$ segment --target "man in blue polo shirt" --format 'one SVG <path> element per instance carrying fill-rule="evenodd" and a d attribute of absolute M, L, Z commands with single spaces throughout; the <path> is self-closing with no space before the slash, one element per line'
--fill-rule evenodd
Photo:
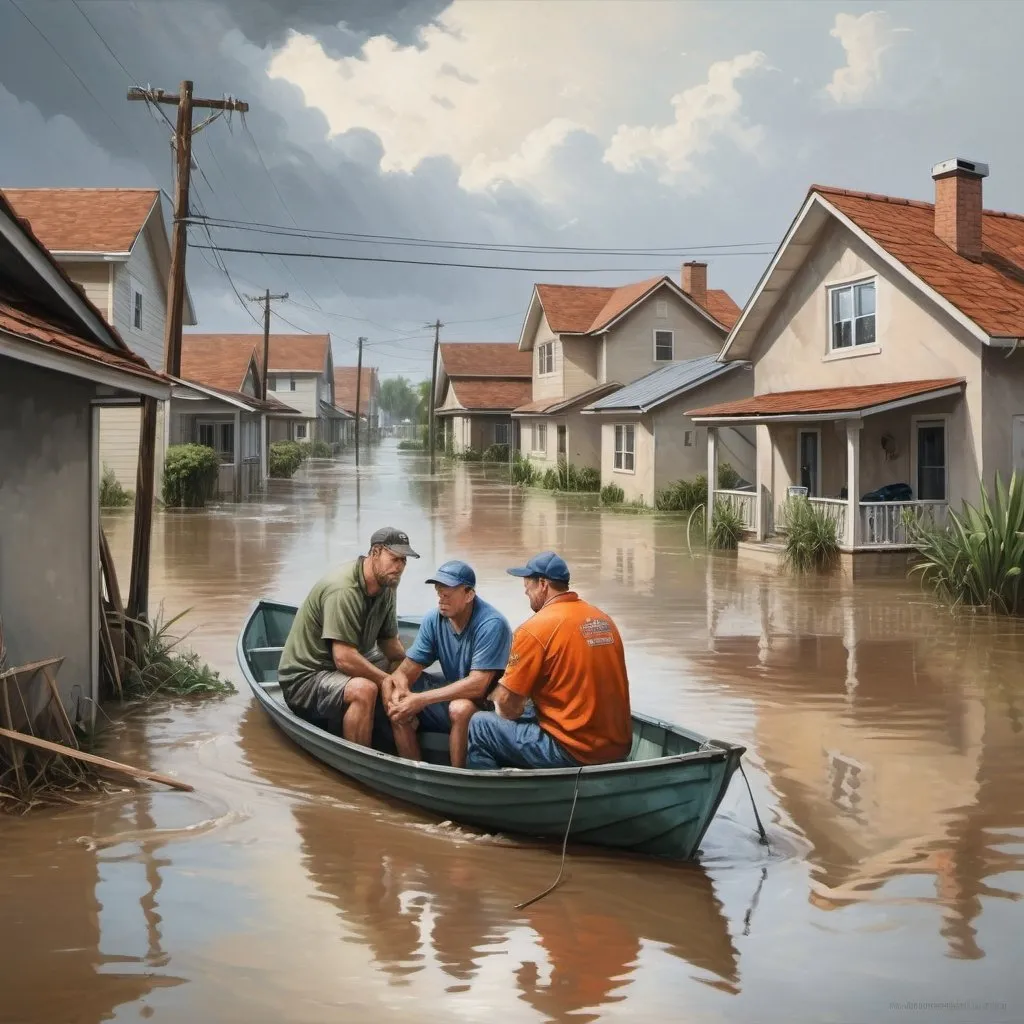
<path fill-rule="evenodd" d="M 469 722 L 473 714 L 490 706 L 485 697 L 507 666 L 512 636 L 511 626 L 504 616 L 476 594 L 476 575 L 467 563 L 456 560 L 445 562 L 427 582 L 434 584 L 439 606 L 424 615 L 417 637 L 401 663 L 381 687 L 399 754 L 418 760 L 421 753 L 416 735 L 417 723 L 420 730 L 449 733 L 450 760 L 453 767 L 465 767 Z M 423 670 L 439 661 L 443 678 Z"/>

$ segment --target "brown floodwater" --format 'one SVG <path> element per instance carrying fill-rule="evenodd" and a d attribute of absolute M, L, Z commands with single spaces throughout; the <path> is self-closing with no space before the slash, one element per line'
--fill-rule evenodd
<path fill-rule="evenodd" d="M 135 786 L 79 807 L 0 821 L 0 1021 L 47 1024 L 148 1021 L 504 1021 L 1024 1021 L 1020 940 L 1024 916 L 1024 623 L 950 613 L 907 581 L 795 581 L 689 548 L 679 522 L 608 513 L 544 493 L 512 491 L 480 466 L 445 467 L 430 480 L 423 459 L 384 443 L 356 471 L 350 460 L 309 466 L 294 481 L 275 481 L 264 502 L 158 516 L 153 535 L 152 602 L 173 614 L 188 607 L 189 644 L 240 686 L 231 698 L 147 705 L 114 722 L 103 745 L 109 756 L 175 773 L 195 786 L 194 794 Z M 634 707 L 746 745 L 746 772 L 772 845 L 759 846 L 747 789 L 737 774 L 695 864 L 668 864 L 571 848 L 565 883 L 524 912 L 513 907 L 548 886 L 558 870 L 558 848 L 464 829 L 363 791 L 297 750 L 264 718 L 237 675 L 233 647 L 247 608 L 261 595 L 298 602 L 320 573 L 364 550 L 372 530 L 387 523 L 406 529 L 423 558 L 411 562 L 398 594 L 401 611 L 423 612 L 434 596 L 423 580 L 440 561 L 458 555 L 475 565 L 481 594 L 518 623 L 529 614 L 520 584 L 503 570 L 550 546 L 567 557 L 579 592 L 614 616 L 627 643 Z M 132 517 L 111 513 L 104 521 L 126 588 Z"/>

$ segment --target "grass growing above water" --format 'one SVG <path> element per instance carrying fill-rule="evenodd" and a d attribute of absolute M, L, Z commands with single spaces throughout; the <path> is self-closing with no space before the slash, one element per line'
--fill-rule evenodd
<path fill-rule="evenodd" d="M 144 641 L 140 646 L 132 645 L 132 652 L 126 660 L 122 683 L 125 699 L 144 699 L 158 695 L 171 696 L 223 695 L 236 692 L 235 687 L 202 661 L 196 652 L 180 647 L 185 637 L 171 633 L 171 628 L 188 613 L 188 609 L 164 622 L 162 605 L 160 611 L 150 625 Z"/>
<path fill-rule="evenodd" d="M 1013 473 L 1007 486 L 997 473 L 994 495 L 991 499 L 985 487 L 981 487 L 980 508 L 964 503 L 961 513 L 949 512 L 949 524 L 940 531 L 908 520 L 907 527 L 920 559 L 909 571 L 920 573 L 922 578 L 940 597 L 953 604 L 980 607 L 1005 615 L 1024 615 L 1024 478 Z"/>
<path fill-rule="evenodd" d="M 826 571 L 834 568 L 838 561 L 839 551 L 838 527 L 836 521 L 824 511 L 817 508 L 804 497 L 789 498 L 782 510 L 787 532 L 783 561 L 784 566 L 791 571 L 800 574 L 815 571 Z"/>

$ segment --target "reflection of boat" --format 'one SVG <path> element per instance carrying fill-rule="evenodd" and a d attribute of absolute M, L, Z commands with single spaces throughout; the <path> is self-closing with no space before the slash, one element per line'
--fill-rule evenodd
<path fill-rule="evenodd" d="M 447 763 L 447 737 L 423 734 L 424 762 L 414 762 L 374 749 L 353 744 L 296 716 L 285 704 L 276 680 L 279 658 L 297 607 L 260 600 L 253 608 L 238 638 L 238 663 L 258 702 L 282 731 L 314 757 L 367 787 L 461 822 L 496 830 L 539 837 L 563 837 L 578 790 L 570 835 L 575 841 L 677 859 L 693 858 L 746 748 L 703 737 L 682 728 L 633 714 L 633 743 L 628 760 L 611 764 L 561 769 L 474 771 L 453 768 Z M 399 624 L 404 633 L 415 633 L 419 620 L 405 617 Z"/>

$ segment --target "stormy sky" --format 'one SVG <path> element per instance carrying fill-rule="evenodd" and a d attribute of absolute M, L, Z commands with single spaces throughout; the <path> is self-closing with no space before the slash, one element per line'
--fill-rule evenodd
<path fill-rule="evenodd" d="M 363 334 L 382 373 L 420 377 L 429 370 L 430 335 L 422 325 L 440 317 L 448 340 L 516 340 L 534 281 L 616 284 L 678 269 L 684 258 L 707 258 L 710 285 L 726 288 L 742 306 L 812 182 L 930 200 L 932 164 L 955 155 L 989 162 L 986 206 L 1024 212 L 1017 49 L 1024 27 L 1024 6 L 1003 1 L 900 3 L 620 0 L 0 0 L 0 186 L 157 186 L 172 193 L 169 125 L 125 93 L 135 84 L 175 90 L 183 77 L 194 80 L 196 96 L 243 98 L 250 113 L 211 123 L 194 140 L 193 211 L 213 217 L 275 226 L 261 230 L 190 229 L 192 244 L 372 258 L 361 260 L 223 253 L 220 258 L 239 292 L 289 292 L 274 310 L 301 330 L 331 331 L 338 363 L 355 363 L 354 338 Z M 191 248 L 187 274 L 203 330 L 257 330 L 212 251 Z M 437 263 L 469 263 L 520 269 L 448 268 Z"/>

